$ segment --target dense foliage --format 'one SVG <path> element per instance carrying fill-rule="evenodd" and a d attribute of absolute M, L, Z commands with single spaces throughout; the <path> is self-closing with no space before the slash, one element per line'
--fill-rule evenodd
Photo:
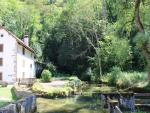
<path fill-rule="evenodd" d="M 107 81 L 109 85 L 113 85 L 121 88 L 131 88 L 140 87 L 144 87 L 148 85 L 148 78 L 147 80 L 148 76 L 147 73 L 130 72 L 122 72 L 120 68 L 116 67 L 114 67 L 111 72 L 107 74 L 108 75 L 104 77 L 108 79 L 108 81 Z"/>
<path fill-rule="evenodd" d="M 45 70 L 42 71 L 41 78 L 43 82 L 50 82 L 52 79 L 52 75 L 50 71 L 45 69 Z"/>
<path fill-rule="evenodd" d="M 149 46 L 150 18 L 149 20 L 150 12 L 150 4 L 149 0 L 142 0 L 143 4 L 142 5 L 141 0 L 97 0 L 0 0 L 0 25 L 5 25 L 5 27 L 21 38 L 27 33 L 30 37 L 30 44 L 32 48 L 36 51 L 36 56 L 38 60 L 47 64 L 49 63 L 49 67 L 54 71 L 64 72 L 62 73 L 76 74 L 84 80 L 91 80 L 96 81 L 102 75 L 110 71 L 112 67 L 116 66 L 120 67 L 124 71 L 130 70 L 139 71 L 146 71 L 146 65 L 149 64 L 150 58 L 149 51 Z M 53 68 L 51 65 L 51 63 L 55 65 Z M 141 16 L 139 18 L 139 11 Z"/>

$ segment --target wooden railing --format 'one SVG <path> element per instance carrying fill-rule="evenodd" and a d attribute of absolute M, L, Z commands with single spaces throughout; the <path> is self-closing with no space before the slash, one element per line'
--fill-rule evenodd
<path fill-rule="evenodd" d="M 112 99 L 108 97 L 107 96 L 108 103 L 109 113 L 123 113 L 118 106 L 119 106 L 119 104 L 118 100 Z"/>
<path fill-rule="evenodd" d="M 18 78 L 17 77 L 16 82 L 18 82 L 18 85 L 31 85 L 37 80 L 34 78 Z"/>
<path fill-rule="evenodd" d="M 136 111 L 135 110 L 135 104 L 134 100 L 135 101 L 134 97 L 134 93 L 102 93 L 101 96 L 102 101 L 102 105 L 106 108 L 109 108 L 109 113 L 122 113 L 122 112 L 119 107 L 121 106 L 127 108 L 132 112 Z"/>
<path fill-rule="evenodd" d="M 115 106 L 115 109 L 117 113 L 123 113 L 118 106 Z"/>

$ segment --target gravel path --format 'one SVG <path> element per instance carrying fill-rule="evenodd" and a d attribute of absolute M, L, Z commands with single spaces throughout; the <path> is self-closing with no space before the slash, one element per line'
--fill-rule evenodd
<path fill-rule="evenodd" d="M 42 84 L 44 88 L 57 87 L 64 87 L 66 85 L 67 81 L 55 80 L 57 81 L 53 81 L 49 83 L 39 83 Z"/>

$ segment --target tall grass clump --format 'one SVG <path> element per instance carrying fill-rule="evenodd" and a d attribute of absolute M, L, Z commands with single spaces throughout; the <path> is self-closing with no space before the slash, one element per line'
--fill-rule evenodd
<path fill-rule="evenodd" d="M 108 84 L 111 85 L 116 85 L 116 83 L 118 78 L 121 74 L 122 73 L 120 68 L 118 67 L 113 67 L 111 73 L 108 73 L 108 77 L 109 75 L 108 80 Z"/>
<path fill-rule="evenodd" d="M 109 85 L 113 85 L 121 88 L 127 88 L 132 87 L 130 88 L 135 87 L 144 87 L 148 85 L 148 74 L 143 72 L 122 72 L 120 68 L 116 67 L 114 67 L 111 72 L 107 74 L 108 78 L 108 83 Z"/>

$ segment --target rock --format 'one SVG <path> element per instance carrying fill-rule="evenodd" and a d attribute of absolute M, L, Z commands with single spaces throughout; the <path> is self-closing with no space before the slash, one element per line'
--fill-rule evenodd
<path fill-rule="evenodd" d="M 3 87 L 7 87 L 8 83 L 4 81 L 0 81 L 0 85 Z"/>

